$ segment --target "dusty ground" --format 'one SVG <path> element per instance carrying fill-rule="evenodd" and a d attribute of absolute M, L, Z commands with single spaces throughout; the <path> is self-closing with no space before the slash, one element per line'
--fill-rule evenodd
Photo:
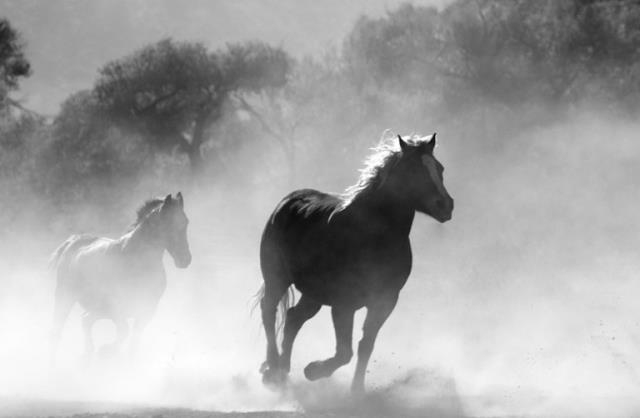
<path fill-rule="evenodd" d="M 349 407 L 324 411 L 312 412 L 270 411 L 240 412 L 221 412 L 197 410 L 182 408 L 164 408 L 135 405 L 84 402 L 71 402 L 27 400 L 0 400 L 0 418 L 28 418 L 61 417 L 84 418 L 201 418 L 210 417 L 233 418 L 339 418 L 380 417 L 454 417 L 463 416 L 462 411 L 425 410 L 401 411 L 395 410 L 379 405 L 375 401 L 365 402 L 357 407 Z"/>
<path fill-rule="evenodd" d="M 190 418 L 223 417 L 233 418 L 237 417 L 274 418 L 284 417 L 288 418 L 325 416 L 327 415 L 312 415 L 300 413 L 280 411 L 224 413 L 208 411 L 201 411 L 182 408 L 162 408 L 101 403 L 21 400 L 17 401 L 1 401 L 0 406 L 0 418 L 15 418 L 22 417 L 26 418 L 45 417 L 104 418 Z"/>

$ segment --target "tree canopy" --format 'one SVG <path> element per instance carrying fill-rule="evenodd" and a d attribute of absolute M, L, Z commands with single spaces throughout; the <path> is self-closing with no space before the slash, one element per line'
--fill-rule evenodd
<path fill-rule="evenodd" d="M 343 185 L 361 155 L 386 128 L 429 132 L 436 127 L 459 139 L 460 152 L 475 155 L 474 151 L 494 144 L 496 150 L 529 125 L 542 126 L 558 121 L 574 110 L 597 105 L 598 112 L 607 109 L 619 115 L 636 117 L 640 106 L 640 3 L 636 0 L 455 0 L 440 8 L 406 4 L 377 17 L 362 17 L 356 22 L 342 44 L 319 55 L 294 60 L 281 48 L 254 41 L 231 44 L 214 50 L 201 43 L 163 39 L 102 65 L 92 89 L 71 94 L 52 123 L 28 112 L 5 112 L 0 119 L 0 184 L 15 184 L 16 193 L 30 189 L 57 205 L 73 205 L 133 189 L 165 184 L 171 178 L 188 183 L 197 178 L 211 183 L 227 178 L 256 185 L 300 185 L 307 180 Z M 0 20 L 0 98 L 5 99 L 31 71 L 19 36 L 6 20 Z M 350 161 L 354 164 L 327 166 L 327 161 Z"/>
<path fill-rule="evenodd" d="M 202 161 L 202 145 L 208 140 L 207 129 L 222 116 L 222 106 L 232 93 L 255 92 L 266 88 L 283 86 L 286 82 L 291 58 L 282 50 L 259 42 L 228 45 L 226 49 L 210 52 L 201 43 L 179 42 L 166 39 L 141 49 L 122 59 L 108 63 L 102 68 L 94 89 L 97 100 L 104 111 L 119 123 L 143 135 L 153 147 L 161 150 L 176 149 L 186 154 L 193 168 L 198 170 Z"/>
<path fill-rule="evenodd" d="M 18 87 L 19 79 L 30 75 L 31 71 L 30 63 L 26 58 L 24 54 L 24 45 L 17 30 L 11 26 L 10 22 L 4 18 L 0 18 L 0 107 L 5 107 L 8 97 L 8 93 Z"/>
<path fill-rule="evenodd" d="M 599 95 L 618 100 L 630 95 L 638 96 L 638 63 L 640 59 L 640 8 L 635 1 L 542 0 L 538 1 L 490 0 L 463 1 L 458 0 L 441 10 L 407 4 L 378 19 L 362 18 L 353 29 L 345 44 L 345 58 L 355 73 L 379 85 L 391 85 L 406 89 L 425 89 L 442 96 L 445 102 L 452 102 L 455 106 L 473 104 L 472 98 L 480 98 L 507 105 L 541 99 L 563 102 L 574 102 L 588 96 Z"/>

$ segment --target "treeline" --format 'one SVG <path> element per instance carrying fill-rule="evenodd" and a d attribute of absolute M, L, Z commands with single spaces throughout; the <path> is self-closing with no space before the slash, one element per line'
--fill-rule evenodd
<path fill-rule="evenodd" d="M 340 47 L 318 56 L 295 59 L 282 48 L 259 42 L 234 43 L 213 51 L 199 43 L 164 39 L 102 66 L 91 89 L 70 94 L 53 120 L 47 120 L 10 99 L 10 92 L 19 88 L 19 80 L 30 75 L 30 67 L 17 31 L 6 19 L 0 21 L 0 177 L 4 198 L 0 223 L 7 226 L 27 213 L 77 214 L 78 208 L 87 205 L 103 207 L 105 214 L 117 214 L 122 201 L 136 191 L 161 189 L 161 185 L 181 183 L 241 187 L 264 187 L 269 184 L 302 185 L 301 178 L 333 184 L 354 172 L 331 166 L 328 161 L 357 161 L 385 128 L 428 133 L 437 130 L 469 139 L 469 148 L 484 145 L 498 146 L 520 129 L 556 120 L 576 106 L 596 106 L 634 118 L 640 109 L 640 1 L 570 0 L 458 0 L 441 9 L 406 4 L 379 18 L 360 17 Z"/>

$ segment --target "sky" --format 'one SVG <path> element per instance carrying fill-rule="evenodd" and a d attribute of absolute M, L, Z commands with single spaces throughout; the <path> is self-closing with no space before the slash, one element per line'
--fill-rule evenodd
<path fill-rule="evenodd" d="M 47 115 L 53 115 L 58 111 L 60 103 L 71 93 L 92 87 L 98 69 L 108 61 L 122 57 L 147 44 L 168 37 L 180 40 L 199 41 L 214 49 L 230 42 L 258 39 L 283 47 L 293 55 L 318 54 L 329 48 L 338 47 L 360 15 L 379 16 L 407 1 L 401 0 L 325 0 L 321 2 L 310 0 L 269 0 L 215 1 L 199 0 L 178 1 L 172 0 L 47 0 L 0 0 L 0 16 L 6 16 L 21 33 L 26 44 L 26 54 L 32 64 L 33 74 L 21 83 L 21 89 L 13 95 L 27 107 Z M 440 6 L 447 0 L 415 0 L 415 4 Z"/>

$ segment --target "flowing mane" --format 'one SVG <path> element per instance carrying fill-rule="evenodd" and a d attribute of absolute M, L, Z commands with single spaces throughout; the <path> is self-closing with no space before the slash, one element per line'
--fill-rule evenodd
<path fill-rule="evenodd" d="M 384 182 L 390 171 L 397 163 L 400 159 L 402 155 L 398 142 L 397 137 L 393 135 L 387 135 L 391 131 L 387 130 L 383 134 L 382 138 L 378 144 L 372 148 L 372 152 L 365 160 L 363 168 L 359 170 L 360 176 L 356 184 L 348 187 L 341 195 L 341 202 L 336 209 L 336 213 L 345 209 L 361 196 L 366 195 L 378 189 Z M 407 142 L 413 145 L 418 145 L 422 142 L 428 142 L 432 136 L 409 135 L 402 138 Z"/>
<path fill-rule="evenodd" d="M 145 201 L 136 211 L 136 220 L 131 226 L 129 230 L 135 229 L 138 226 L 155 210 L 160 207 L 163 202 L 163 198 L 155 197 L 157 198 L 152 198 Z"/>

